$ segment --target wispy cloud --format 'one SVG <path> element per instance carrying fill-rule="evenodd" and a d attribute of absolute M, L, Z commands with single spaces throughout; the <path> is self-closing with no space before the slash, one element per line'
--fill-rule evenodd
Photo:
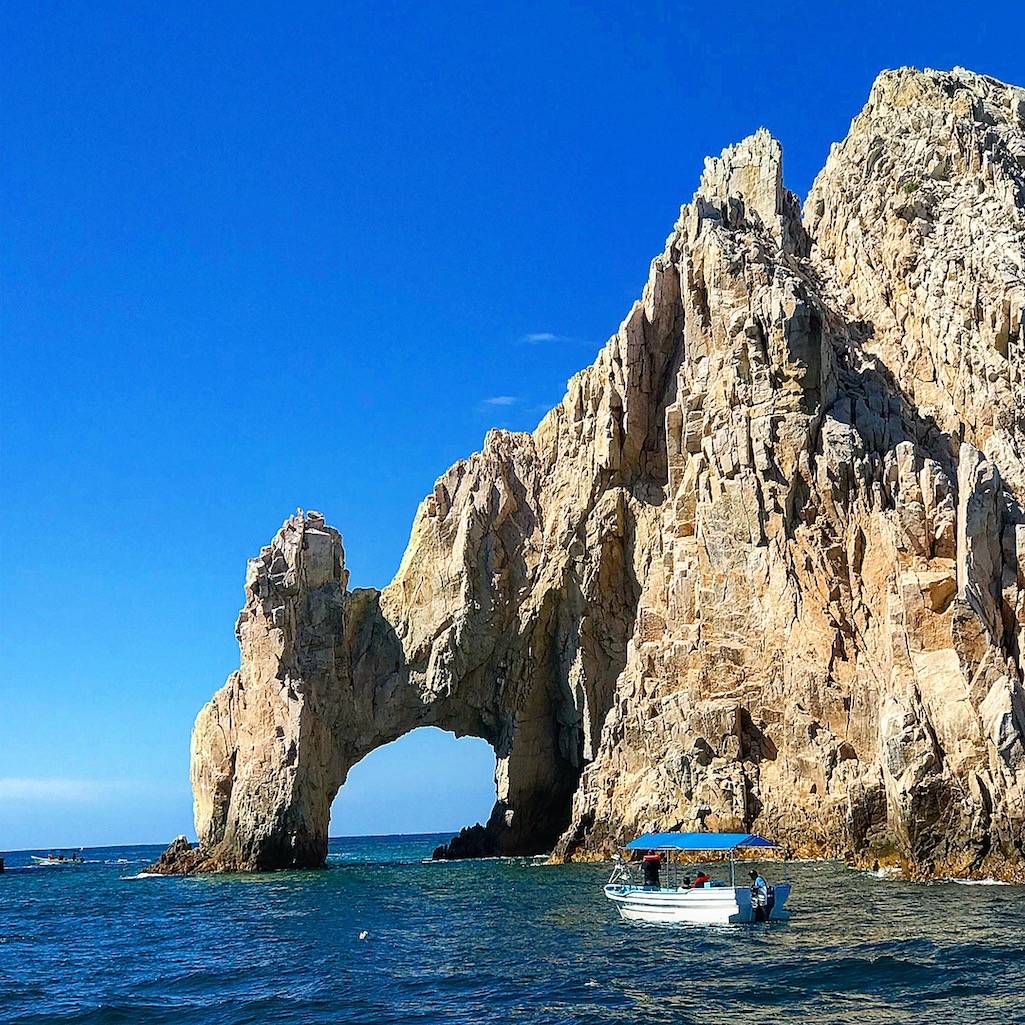
<path fill-rule="evenodd" d="M 133 795 L 153 795 L 165 793 L 169 787 L 165 784 L 150 780 L 90 780 L 55 778 L 0 777 L 0 798 L 5 802 L 48 802 L 57 801 L 79 803 L 92 803 L 112 798 Z"/>
<path fill-rule="evenodd" d="M 548 331 L 541 331 L 522 334 L 517 340 L 519 344 L 534 345 L 554 345 L 580 347 L 585 346 L 590 347 L 593 343 L 582 336 L 561 334 Z"/>
<path fill-rule="evenodd" d="M 510 406 L 516 404 L 519 400 L 513 396 L 495 396 L 484 400 L 484 405 L 489 406 Z"/>

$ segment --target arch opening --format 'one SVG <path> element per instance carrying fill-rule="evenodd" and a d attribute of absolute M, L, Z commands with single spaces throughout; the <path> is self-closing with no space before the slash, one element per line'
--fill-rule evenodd
<path fill-rule="evenodd" d="M 392 742 L 372 751 L 352 767 L 332 804 L 328 836 L 335 837 L 430 834 L 449 837 L 470 823 L 486 823 L 496 800 L 496 754 L 486 741 L 473 737 L 459 737 L 438 727 L 420 727 Z"/>

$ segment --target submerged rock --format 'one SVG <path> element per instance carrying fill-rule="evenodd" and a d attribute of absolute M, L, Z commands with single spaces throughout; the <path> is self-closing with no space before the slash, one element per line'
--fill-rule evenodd
<path fill-rule="evenodd" d="M 495 749 L 497 805 L 478 838 L 491 853 L 595 857 L 646 828 L 763 831 L 805 853 L 900 860 L 913 873 L 1021 875 L 1025 849 L 1025 705 L 1021 656 L 1025 614 L 1025 337 L 1025 91 L 967 71 L 883 72 L 845 141 L 834 147 L 802 213 L 783 185 L 781 147 L 764 129 L 710 161 L 625 322 L 532 435 L 490 431 L 482 451 L 450 468 L 420 505 L 400 571 L 385 591 L 348 590 L 341 538 L 317 513 L 297 514 L 250 565 L 238 628 L 242 665 L 199 715 L 193 736 L 192 777 L 201 850 L 193 867 L 252 869 L 323 864 L 331 802 L 351 767 L 372 750 L 424 724 L 486 739 Z"/>

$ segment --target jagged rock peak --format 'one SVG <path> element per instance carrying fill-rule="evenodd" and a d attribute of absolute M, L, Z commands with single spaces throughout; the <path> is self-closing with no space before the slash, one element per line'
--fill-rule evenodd
<path fill-rule="evenodd" d="M 834 146 L 805 203 L 806 224 L 815 240 L 814 260 L 830 298 L 851 324 L 862 326 L 857 350 L 882 358 L 909 399 L 945 433 L 967 441 L 1001 464 L 1001 473 L 1019 497 L 1025 488 L 1022 439 L 1025 435 L 1025 398 L 1020 348 L 1025 317 L 1025 90 L 962 69 L 946 72 L 901 69 L 880 74 L 865 109 L 853 120 L 847 139 Z"/>
<path fill-rule="evenodd" d="M 680 226 L 686 232 L 688 223 L 693 233 L 703 220 L 719 220 L 726 226 L 735 228 L 745 225 L 759 226 L 772 236 L 778 246 L 785 252 L 807 252 L 807 239 L 800 220 L 800 205 L 796 196 L 783 187 L 782 149 L 779 142 L 763 127 L 754 134 L 725 149 L 718 158 L 706 157 L 701 183 L 690 205 L 682 208 Z"/>
<path fill-rule="evenodd" d="M 814 228 L 839 166 L 846 164 L 867 182 L 878 181 L 895 186 L 894 200 L 902 203 L 924 186 L 938 187 L 967 177 L 981 196 L 988 191 L 1003 192 L 1003 177 L 1011 188 L 1007 197 L 1021 206 L 1025 174 L 1025 89 L 957 68 L 949 72 L 904 68 L 879 74 L 866 105 L 852 123 L 846 140 L 832 146 L 827 164 L 814 185 L 807 205 Z M 924 208 L 920 203 L 914 213 L 919 216 Z"/>
<path fill-rule="evenodd" d="M 816 180 L 801 223 L 796 198 L 783 187 L 780 146 L 764 129 L 707 162 L 701 185 L 651 269 L 646 288 L 613 337 L 532 435 L 490 432 L 483 450 L 449 469 L 421 504 L 398 575 L 384 591 L 348 591 L 340 536 L 313 514 L 293 518 L 250 566 L 238 630 L 242 665 L 199 715 L 193 735 L 192 775 L 201 848 L 164 859 L 185 869 L 321 864 L 331 800 L 352 766 L 372 750 L 423 724 L 486 739 L 496 751 L 496 805 L 474 848 L 510 854 L 552 850 L 558 859 L 604 856 L 632 832 L 673 828 L 765 831 L 808 854 L 901 860 L 910 873 L 1025 875 L 1025 337 L 1025 92 L 976 74 L 904 69 L 880 75 L 867 104 Z"/>
<path fill-rule="evenodd" d="M 864 113 L 872 115 L 881 112 L 928 106 L 944 109 L 957 116 L 993 126 L 1005 125 L 1020 131 L 1025 125 L 1025 89 L 1003 83 L 993 78 L 957 67 L 949 71 L 905 67 L 880 73 L 873 85 Z"/>

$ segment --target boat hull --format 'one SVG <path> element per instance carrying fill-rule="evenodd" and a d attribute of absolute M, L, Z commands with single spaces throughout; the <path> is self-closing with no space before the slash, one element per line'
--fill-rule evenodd
<path fill-rule="evenodd" d="M 40 867 L 65 867 L 84 864 L 84 859 L 78 858 L 66 858 L 62 859 L 56 858 L 50 858 L 35 856 L 30 856 L 35 864 Z"/>
<path fill-rule="evenodd" d="M 720 886 L 699 888 L 650 890 L 642 887 L 617 884 L 612 883 L 604 887 L 605 896 L 615 904 L 624 919 L 656 923 L 736 924 L 756 922 L 757 918 L 750 887 L 730 887 Z M 790 915 L 783 907 L 790 893 L 790 884 L 785 883 L 774 886 L 775 902 L 769 917 L 772 921 L 786 920 Z"/>

